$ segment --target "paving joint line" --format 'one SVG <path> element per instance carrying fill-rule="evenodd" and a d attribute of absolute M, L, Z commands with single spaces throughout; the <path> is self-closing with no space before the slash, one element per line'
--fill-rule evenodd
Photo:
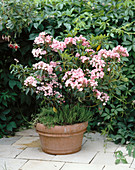
<path fill-rule="evenodd" d="M 66 163 L 65 161 L 64 163 L 60 169 L 58 170 L 62 170 L 62 169 Z"/>
<path fill-rule="evenodd" d="M 97 152 L 94 156 L 90 161 L 88 164 L 92 164 L 91 163 L 97 155 L 99 152 L 98 150 Z"/>
<path fill-rule="evenodd" d="M 28 158 L 27 161 L 18 169 L 21 170 L 22 170 L 23 166 L 30 160 Z"/>
<path fill-rule="evenodd" d="M 105 164 L 102 169 L 103 170 L 105 168 Z"/>
<path fill-rule="evenodd" d="M 22 151 L 13 158 L 16 159 L 18 155 L 19 156 L 25 149 L 26 151 L 27 146 L 26 148 L 22 149 Z"/>

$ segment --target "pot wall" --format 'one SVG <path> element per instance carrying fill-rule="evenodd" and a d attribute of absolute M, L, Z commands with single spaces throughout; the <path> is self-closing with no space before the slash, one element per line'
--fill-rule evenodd
<path fill-rule="evenodd" d="M 81 123 L 72 125 L 60 126 L 56 126 L 49 128 L 48 128 L 42 124 L 38 123 L 37 122 L 36 129 L 39 134 L 40 139 L 41 143 L 41 147 L 43 151 L 50 154 L 59 155 L 69 154 L 74 153 L 80 150 L 81 148 L 83 136 L 84 132 L 85 132 L 88 125 L 88 122 L 85 122 Z"/>

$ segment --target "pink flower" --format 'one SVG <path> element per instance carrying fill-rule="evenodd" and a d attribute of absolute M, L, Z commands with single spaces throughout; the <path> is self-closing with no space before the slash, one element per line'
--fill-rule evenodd
<path fill-rule="evenodd" d="M 78 53 L 76 53 L 75 57 L 80 57 L 80 54 Z"/>
<path fill-rule="evenodd" d="M 80 56 L 82 57 L 78 58 L 82 60 L 82 63 L 85 63 L 85 61 L 89 61 L 90 59 L 91 58 L 84 56 Z"/>
<path fill-rule="evenodd" d="M 31 76 L 27 77 L 28 78 L 24 81 L 24 85 L 27 86 L 32 85 L 30 86 L 36 87 L 37 86 L 37 82 L 35 78 Z"/>
<path fill-rule="evenodd" d="M 122 56 L 124 57 L 128 57 L 129 55 L 129 54 L 126 48 L 123 47 L 119 45 L 117 47 L 113 48 L 112 52 L 113 51 L 115 54 L 117 52 L 118 53 Z"/>
<path fill-rule="evenodd" d="M 48 42 L 46 43 L 51 44 L 52 43 L 52 39 L 53 37 L 49 35 L 48 34 L 45 38 L 45 42 Z"/>
<path fill-rule="evenodd" d="M 64 50 L 66 47 L 66 43 L 64 42 L 60 42 L 54 39 L 53 40 L 53 41 L 51 45 L 49 46 L 51 47 L 53 51 L 58 52 L 58 50 L 64 51 Z"/>
<path fill-rule="evenodd" d="M 44 70 L 48 72 L 48 74 L 52 74 L 53 72 L 53 67 L 52 66 L 48 64 L 43 62 L 44 61 L 41 61 L 35 64 L 33 64 L 33 69 L 35 70 L 39 69 L 37 70 Z"/>
<path fill-rule="evenodd" d="M 34 49 L 33 48 L 32 53 L 34 57 L 39 57 L 40 53 L 41 53 L 41 49 L 39 48 L 38 49 Z"/>
<path fill-rule="evenodd" d="M 67 46 L 67 44 L 72 44 L 76 45 L 76 39 L 71 37 L 67 37 L 69 38 L 65 38 L 64 42 Z"/>
<path fill-rule="evenodd" d="M 44 39 L 40 36 L 39 36 L 35 38 L 34 43 L 35 44 L 44 44 Z"/>
<path fill-rule="evenodd" d="M 92 49 L 85 49 L 86 52 L 90 52 L 94 53 L 96 52 Z"/>

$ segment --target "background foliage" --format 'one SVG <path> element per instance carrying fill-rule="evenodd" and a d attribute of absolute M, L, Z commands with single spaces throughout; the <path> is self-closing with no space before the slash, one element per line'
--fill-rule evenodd
<path fill-rule="evenodd" d="M 20 126 L 24 125 L 23 117 L 30 121 L 32 114 L 36 113 L 37 108 L 39 102 L 33 97 L 27 96 L 21 92 L 21 83 L 10 74 L 9 67 L 14 62 L 14 58 L 16 58 L 24 65 L 28 64 L 29 66 L 35 61 L 31 54 L 33 41 L 40 31 L 44 31 L 61 40 L 66 36 L 73 36 L 82 34 L 91 41 L 91 45 L 96 49 L 97 47 L 110 49 L 120 44 L 127 48 L 130 55 L 129 60 L 125 62 L 126 67 L 123 68 L 123 73 L 125 77 L 121 83 L 115 89 L 115 96 L 111 96 L 111 99 L 106 108 L 102 112 L 102 108 L 96 108 L 92 110 L 95 114 L 94 121 L 89 123 L 89 129 L 99 130 L 103 133 L 109 133 L 115 142 L 125 143 L 129 141 L 133 143 L 135 142 L 135 78 L 135 34 L 134 36 L 135 28 L 135 1 L 129 0 L 99 0 L 95 1 L 93 0 L 89 1 L 77 0 L 34 0 L 34 4 L 32 0 L 4 0 L 0 2 L 0 35 L 9 36 L 9 42 L 5 41 L 0 44 L 0 100 L 0 135 L 11 133 Z M 19 50 L 9 49 L 8 45 L 10 41 L 15 42 L 20 46 Z"/>

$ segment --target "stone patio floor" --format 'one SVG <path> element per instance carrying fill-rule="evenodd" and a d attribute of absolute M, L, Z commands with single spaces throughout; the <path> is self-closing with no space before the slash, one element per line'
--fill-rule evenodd
<path fill-rule="evenodd" d="M 32 129 L 24 130 L 16 133 L 14 137 L 0 139 L 0 170 L 135 170 L 135 160 L 131 157 L 126 156 L 128 164 L 123 164 L 121 163 L 117 165 L 115 163 L 115 159 L 114 152 L 120 150 L 125 154 L 127 153 L 126 148 L 123 146 L 117 145 L 111 142 L 105 140 L 105 137 L 104 137 L 98 133 L 91 133 L 85 134 L 83 139 L 82 150 L 77 153 L 72 154 L 68 155 L 52 155 L 42 152 L 38 135 L 33 128 Z"/>

